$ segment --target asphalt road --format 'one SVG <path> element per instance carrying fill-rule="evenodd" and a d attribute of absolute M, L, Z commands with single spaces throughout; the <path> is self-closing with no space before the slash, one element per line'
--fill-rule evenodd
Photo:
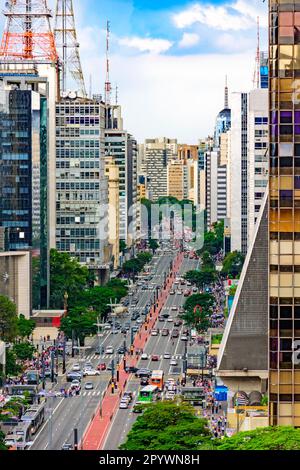
<path fill-rule="evenodd" d="M 60 450 L 63 444 L 68 443 L 73 443 L 74 428 L 78 428 L 79 440 L 84 433 L 92 417 L 100 402 L 102 393 L 106 388 L 111 376 L 111 371 L 103 371 L 99 376 L 86 378 L 82 380 L 82 391 L 80 396 L 65 398 L 48 398 L 46 406 L 47 414 L 47 419 L 44 424 L 35 437 L 34 442 L 29 450 Z M 100 356 L 95 354 L 95 350 L 99 344 L 99 339 L 95 338 L 91 345 L 91 348 L 85 351 L 84 357 L 71 359 L 67 366 L 67 372 L 72 370 L 73 364 L 78 363 L 92 362 L 95 368 L 101 362 L 105 362 L 107 366 L 111 363 L 113 356 L 105 354 Z M 153 278 L 150 282 L 163 285 L 165 274 L 169 272 L 171 262 L 174 257 L 174 255 L 163 255 L 158 257 L 154 257 L 150 264 L 153 268 Z M 115 350 L 124 344 L 124 335 L 120 333 L 116 334 L 109 332 L 101 338 L 101 345 L 105 347 L 112 346 Z M 154 291 L 137 289 L 133 296 L 138 298 L 138 303 L 136 307 L 130 307 L 129 311 L 136 310 L 144 310 L 146 306 L 150 301 Z M 59 378 L 59 382 L 55 388 L 57 391 L 61 388 L 68 387 L 64 376 Z M 87 382 L 93 382 L 94 387 L 93 390 L 85 390 L 83 385 Z M 121 325 L 130 320 L 131 314 L 130 312 L 120 320 Z M 125 339 L 128 348 L 130 345 L 130 331 Z M 52 408 L 52 417 L 50 420 L 51 412 Z"/>
<path fill-rule="evenodd" d="M 173 377 L 176 381 L 180 377 L 182 370 L 182 360 L 184 353 L 184 342 L 180 339 L 182 327 L 178 328 L 180 332 L 178 339 L 172 340 L 171 335 L 173 328 L 173 323 L 167 321 L 163 322 L 157 322 L 157 327 L 160 331 L 164 328 L 170 329 L 170 335 L 166 337 L 160 335 L 156 336 L 150 336 L 144 351 L 149 355 L 149 360 L 139 360 L 138 366 L 152 370 L 163 370 L 165 375 L 165 379 Z M 138 416 L 131 411 L 137 399 L 138 394 L 140 387 L 140 380 L 136 378 L 132 375 L 125 390 L 133 392 L 134 398 L 128 409 L 119 409 L 114 418 L 103 447 L 104 450 L 117 450 L 122 443 L 126 440 L 126 437 L 137 417 Z M 169 295 L 162 313 L 169 312 L 171 318 L 175 319 L 179 314 L 178 310 L 173 312 L 172 307 L 180 308 L 184 303 L 186 299 L 183 294 L 181 295 L 177 294 L 177 290 L 185 290 L 187 286 L 180 286 L 174 285 L 175 295 Z M 195 269 L 199 266 L 199 262 L 194 260 L 184 259 L 180 272 L 181 275 L 190 270 Z M 177 360 L 178 366 L 170 366 L 170 360 L 162 359 L 165 352 L 170 353 L 172 358 Z M 153 354 L 161 357 L 158 362 L 150 360 Z"/>

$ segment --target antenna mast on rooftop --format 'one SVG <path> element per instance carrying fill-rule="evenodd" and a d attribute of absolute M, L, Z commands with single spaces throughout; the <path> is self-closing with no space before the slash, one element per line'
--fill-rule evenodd
<path fill-rule="evenodd" d="M 37 63 L 58 62 L 58 57 L 53 34 L 51 29 L 50 20 L 52 14 L 47 4 L 47 0 L 10 0 L 5 3 L 4 15 L 6 18 L 6 22 L 0 48 L 0 60 L 9 62 L 26 61 Z"/>
<path fill-rule="evenodd" d="M 110 48 L 110 21 L 107 21 L 106 40 L 106 72 L 105 93 L 105 104 L 110 105 L 111 103 L 111 91 L 112 89 L 110 79 L 110 60 L 109 56 Z"/>
<path fill-rule="evenodd" d="M 257 17 L 257 47 L 255 65 L 255 69 L 253 79 L 253 88 L 260 88 L 260 19 L 261 18 Z"/>
<path fill-rule="evenodd" d="M 56 0 L 56 10 L 54 34 L 57 48 L 59 53 L 62 68 L 61 79 L 61 92 L 67 92 L 69 83 L 68 73 L 78 88 L 78 93 L 83 97 L 87 97 L 87 95 L 84 78 L 81 65 L 79 50 L 79 44 L 77 39 L 77 35 L 74 15 L 73 0 Z"/>

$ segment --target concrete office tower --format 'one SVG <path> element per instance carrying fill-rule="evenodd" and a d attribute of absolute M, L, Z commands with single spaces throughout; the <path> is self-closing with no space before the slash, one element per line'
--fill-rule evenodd
<path fill-rule="evenodd" d="M 112 247 L 112 254 L 114 269 L 117 269 L 119 265 L 119 259 L 120 253 L 119 248 L 120 240 L 119 235 L 120 215 L 119 208 L 120 204 L 119 197 L 119 185 L 120 181 L 119 176 L 119 168 L 113 158 L 114 157 L 105 157 L 105 173 L 108 180 L 108 201 L 109 205 L 108 212 L 108 225 L 109 243 Z"/>
<path fill-rule="evenodd" d="M 60 100 L 56 106 L 56 246 L 59 251 L 66 252 L 77 258 L 79 262 L 94 271 L 100 283 L 105 281 L 110 267 L 109 263 L 110 259 L 108 247 L 107 211 L 108 197 L 107 180 L 105 176 L 104 145 L 105 105 L 97 99 L 93 100 L 76 97 L 76 93 L 70 93 L 68 97 Z"/>
<path fill-rule="evenodd" d="M 288 1 L 269 1 L 270 81 L 269 93 L 270 119 L 270 142 L 269 155 L 270 165 L 269 184 L 270 188 L 269 237 L 270 264 L 269 287 L 269 381 L 270 424 L 300 426 L 300 377 L 299 352 L 293 352 L 299 348 L 300 327 L 300 126 L 299 82 L 300 72 L 300 1 Z"/>
<path fill-rule="evenodd" d="M 217 222 L 224 220 L 227 214 L 227 165 L 221 165 L 220 158 L 220 152 L 217 148 L 213 150 L 206 152 L 206 199 L 207 221 L 207 228 L 209 229 Z"/>
<path fill-rule="evenodd" d="M 268 146 L 268 89 L 255 89 L 249 93 L 248 135 L 248 158 L 249 164 L 248 168 L 249 174 L 249 184 L 248 188 L 249 192 L 248 229 L 249 239 L 250 243 L 254 235 L 256 222 L 261 208 L 268 182 L 268 177 L 269 163 L 267 146 Z"/>
<path fill-rule="evenodd" d="M 50 224 L 56 209 L 50 202 L 56 187 L 52 188 L 53 177 L 50 173 L 53 166 L 53 147 L 55 99 L 55 92 L 56 74 L 51 74 L 51 67 L 46 64 L 40 68 L 32 64 L 7 64 L 1 63 L 0 92 L 0 122 L 1 136 L 0 159 L 0 226 L 4 228 L 6 241 L 5 248 L 9 251 L 18 251 L 31 250 L 35 259 L 35 268 L 40 273 L 36 276 L 39 284 L 35 286 L 33 304 L 35 308 L 42 307 L 46 308 L 48 304 L 49 290 L 49 249 L 51 245 Z"/>
<path fill-rule="evenodd" d="M 136 216 L 137 194 L 137 143 L 133 136 L 123 129 L 123 121 L 121 115 L 121 106 L 107 106 L 107 109 L 111 117 L 110 120 L 114 128 L 105 129 L 105 156 L 113 158 L 119 169 L 119 197 L 120 225 L 119 236 L 128 246 L 132 246 L 136 238 Z"/>
<path fill-rule="evenodd" d="M 168 192 L 168 182 L 167 171 L 168 163 L 172 160 L 176 160 L 178 152 L 177 139 L 160 138 L 155 139 L 147 139 L 145 142 L 145 168 L 148 184 L 148 196 L 152 201 L 156 201 L 161 197 L 167 196 Z"/>
<path fill-rule="evenodd" d="M 197 145 L 178 144 L 178 159 L 185 162 L 185 164 L 190 160 L 198 161 L 198 153 L 199 149 Z"/>
<path fill-rule="evenodd" d="M 217 374 L 228 387 L 234 392 L 240 390 L 248 392 L 255 390 L 266 392 L 267 388 L 268 368 L 268 293 L 266 280 L 268 276 L 268 201 L 266 193 L 256 227 L 255 235 L 249 248 L 232 308 L 227 322 L 218 357 Z"/>
<path fill-rule="evenodd" d="M 188 168 L 184 161 L 172 161 L 168 163 L 167 182 L 167 195 L 172 196 L 176 198 L 180 201 L 184 199 L 188 199 Z"/>
<path fill-rule="evenodd" d="M 254 233 L 255 225 L 266 189 L 268 181 L 267 154 L 268 138 L 268 91 L 264 89 L 256 89 L 246 93 L 232 93 L 231 102 L 231 129 L 228 135 L 230 140 L 229 147 L 229 206 L 228 215 L 231 221 L 231 249 L 241 251 L 246 254 Z"/>

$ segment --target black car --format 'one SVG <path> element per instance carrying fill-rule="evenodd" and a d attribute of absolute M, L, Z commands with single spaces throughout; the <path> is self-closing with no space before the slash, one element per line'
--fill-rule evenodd
<path fill-rule="evenodd" d="M 139 331 L 139 327 L 137 326 L 136 326 L 132 327 L 132 329 L 133 333 L 137 333 L 135 332 Z"/>
<path fill-rule="evenodd" d="M 168 313 L 164 313 L 163 316 L 165 319 L 169 318 L 170 316 L 170 314 Z"/>
<path fill-rule="evenodd" d="M 122 346 L 118 348 L 117 353 L 120 354 L 125 354 L 127 352 L 127 348 L 124 348 L 124 346 Z"/>
<path fill-rule="evenodd" d="M 127 334 L 128 331 L 127 328 L 123 327 L 121 330 L 122 335 L 123 334 Z"/>
<path fill-rule="evenodd" d="M 62 446 L 61 450 L 73 450 L 73 445 L 71 444 L 66 443 Z"/>
<path fill-rule="evenodd" d="M 134 373 L 134 374 L 138 372 L 136 371 L 140 370 L 136 367 L 131 366 L 127 367 L 126 366 L 125 371 L 128 373 Z"/>
<path fill-rule="evenodd" d="M 151 370 L 147 369 L 139 369 L 135 374 L 136 377 L 139 378 L 145 377 L 149 378 L 151 376 L 152 372 Z"/>
<path fill-rule="evenodd" d="M 149 378 L 147 377 L 142 377 L 140 383 L 141 386 L 145 386 L 149 385 Z"/>

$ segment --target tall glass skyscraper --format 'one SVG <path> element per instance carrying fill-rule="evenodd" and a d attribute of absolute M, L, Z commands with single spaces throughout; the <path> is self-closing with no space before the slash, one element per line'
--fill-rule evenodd
<path fill-rule="evenodd" d="M 47 306 L 48 288 L 48 162 L 48 102 L 46 93 L 41 93 L 39 89 L 40 84 L 46 85 L 46 80 L 29 73 L 26 78 L 16 74 L 3 74 L 0 78 L 0 226 L 5 230 L 7 237 L 6 247 L 8 251 L 31 251 L 38 274 L 38 284 L 34 290 L 33 304 L 35 308 Z"/>
<path fill-rule="evenodd" d="M 269 0 L 269 13 L 270 101 L 270 207 L 269 211 L 270 253 L 269 294 L 270 298 L 269 321 L 269 380 L 270 402 L 270 424 L 300 426 L 300 365 L 295 353 L 295 341 L 300 341 L 300 99 L 300 1 L 284 0 Z"/>

